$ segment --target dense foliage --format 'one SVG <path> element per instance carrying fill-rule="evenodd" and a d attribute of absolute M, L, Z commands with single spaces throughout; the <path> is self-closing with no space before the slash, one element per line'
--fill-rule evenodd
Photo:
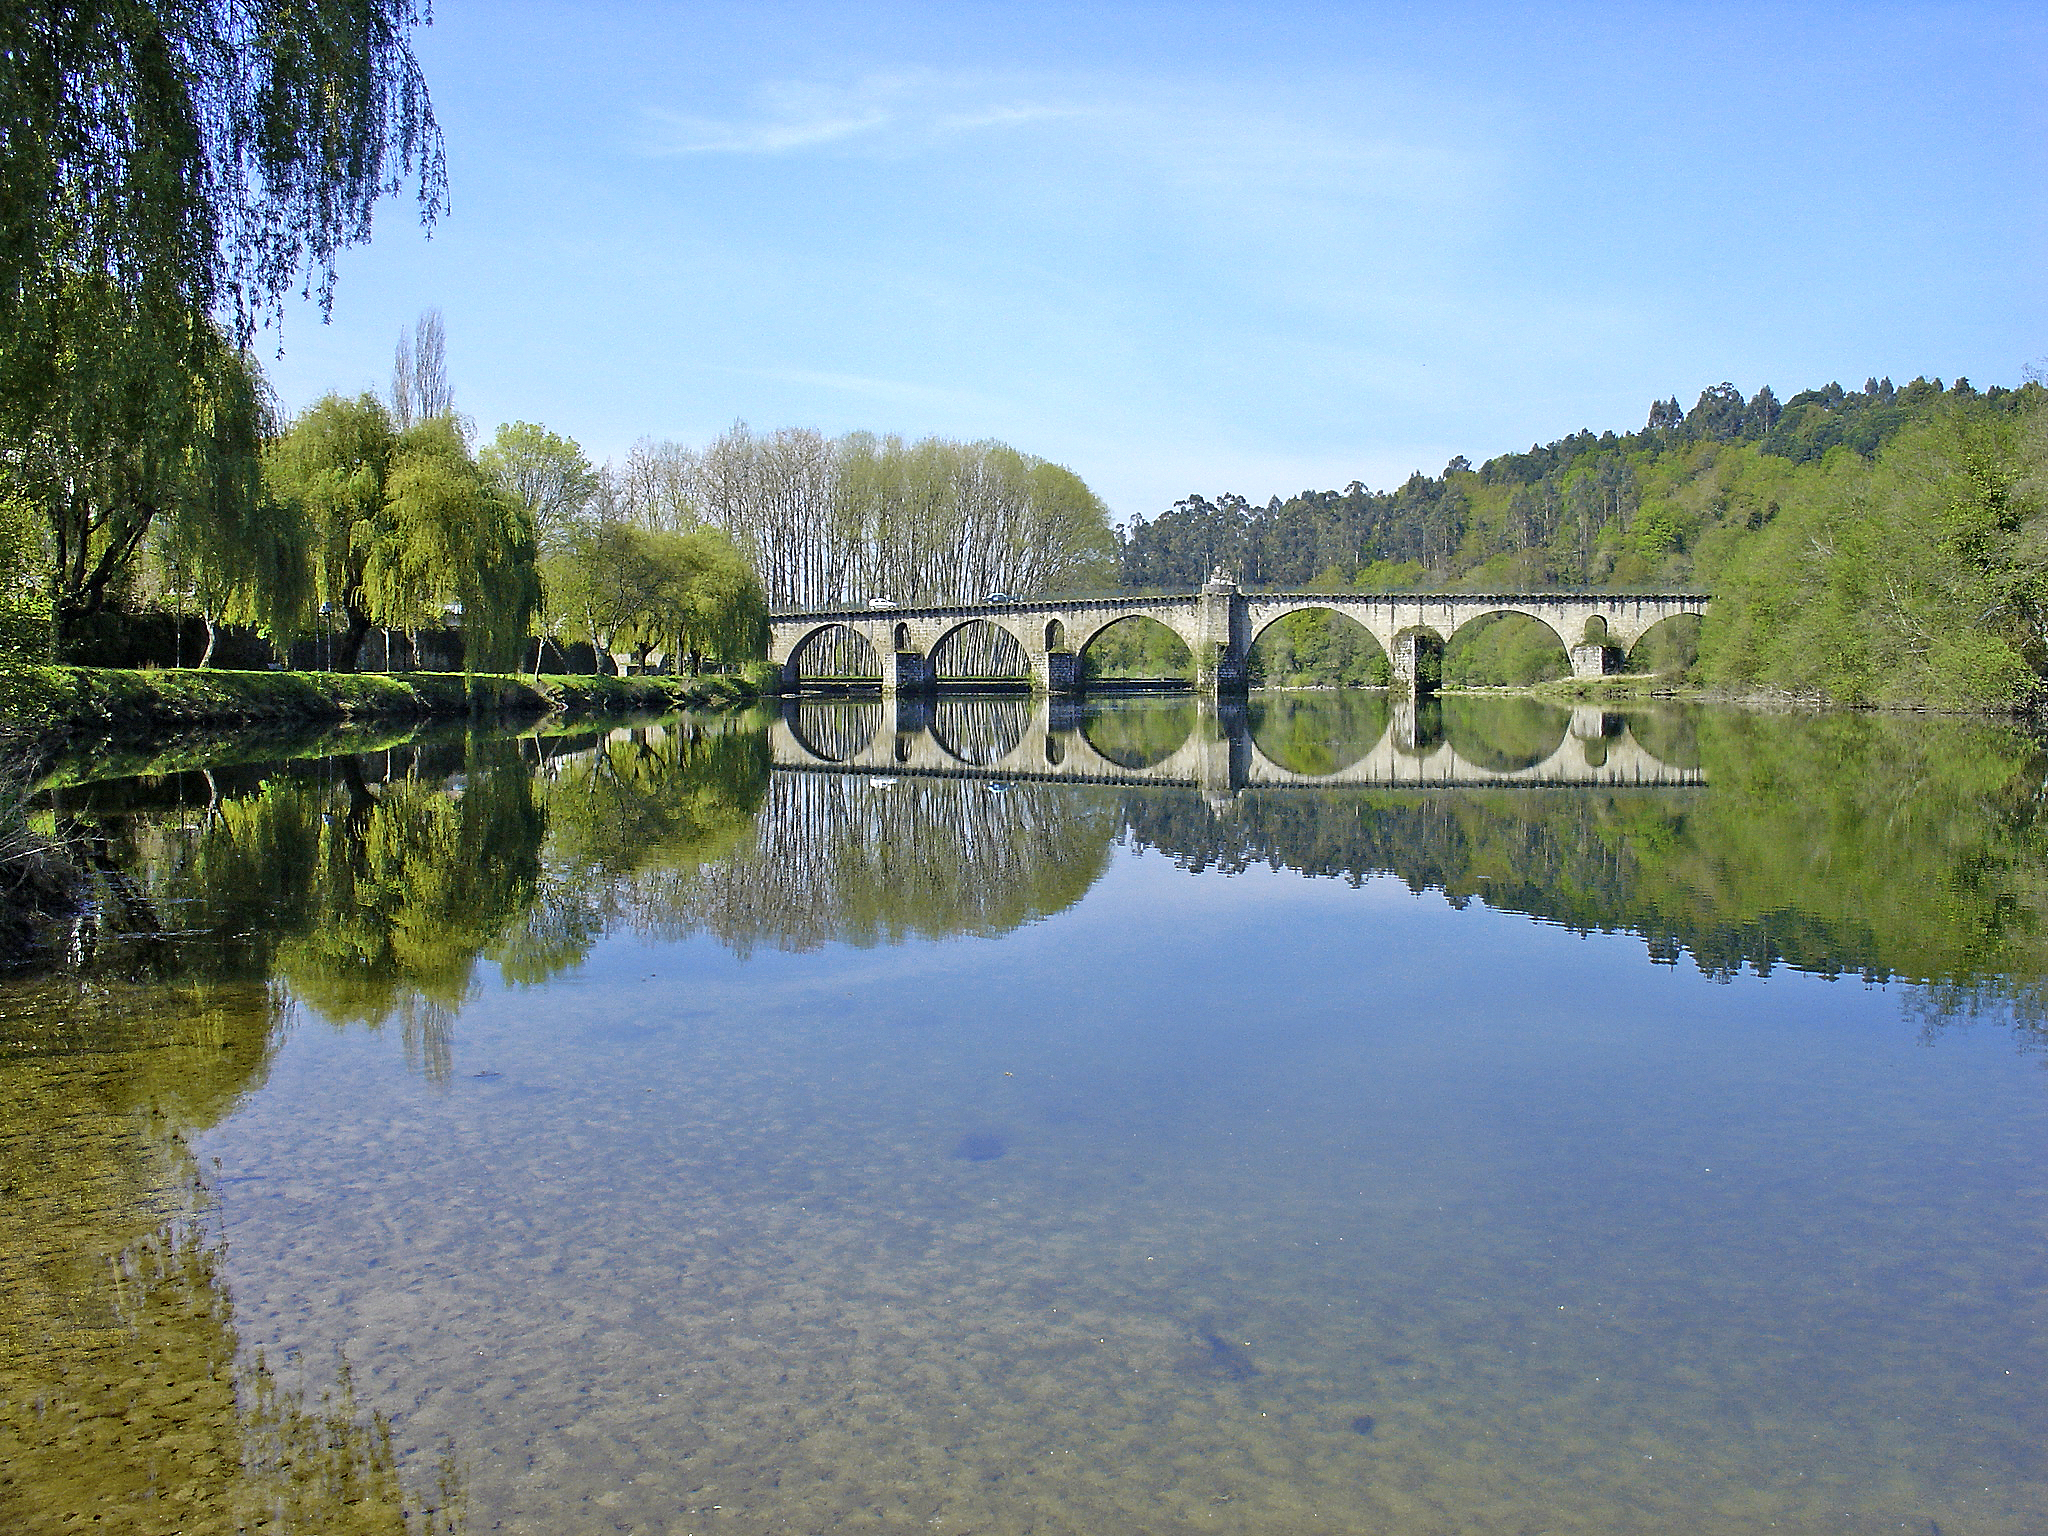
<path fill-rule="evenodd" d="M 1832 460 L 1723 564 L 1703 634 L 1703 662 L 1710 679 L 1738 687 L 1761 683 L 1857 702 L 2008 705 L 2030 699 L 2048 670 L 2048 450 L 2041 417 L 1979 411 L 1955 413 L 1901 434 L 1872 467 L 1844 456 Z"/>
<path fill-rule="evenodd" d="M 601 658 L 631 654 L 635 665 L 646 666 L 651 656 L 684 659 L 692 673 L 700 670 L 706 658 L 741 662 L 764 654 L 767 610 L 761 585 L 746 561 L 722 534 L 706 528 L 683 534 L 651 529 L 617 518 L 593 518 L 572 526 L 560 550 L 543 565 L 551 630 L 587 640 Z"/>
<path fill-rule="evenodd" d="M 430 219 L 442 202 L 442 154 L 430 106 L 406 37 L 419 18 L 411 0 L 340 0 L 311 7 L 250 0 L 171 4 L 105 0 L 86 5 L 27 3 L 0 11 L 0 498 L 28 503 L 48 519 L 49 539 L 28 575 L 50 587 L 58 625 L 69 632 L 117 600 L 158 520 L 235 517 L 255 482 L 266 412 L 259 381 L 241 352 L 255 319 L 302 279 L 329 295 L 338 250 L 368 235 L 374 203 L 413 173 Z"/>
<path fill-rule="evenodd" d="M 452 416 L 427 417 L 401 432 L 382 403 L 366 393 L 353 399 L 329 395 L 305 412 L 269 453 L 267 467 L 269 492 L 309 534 L 306 552 L 323 609 L 344 623 L 335 665 L 351 671 L 372 626 L 403 629 L 441 623 L 447 614 L 460 614 L 468 662 L 485 667 L 515 664 L 540 596 L 532 519 L 524 506 L 482 471 Z"/>
<path fill-rule="evenodd" d="M 1187 498 L 1154 520 L 1135 518 L 1120 542 L 1120 580 L 1129 589 L 1189 587 L 1225 565 L 1254 587 L 1338 591 L 1429 589 L 1520 591 L 1550 588 L 1711 589 L 1721 616 L 1703 638 L 1705 676 L 1723 686 L 1812 692 L 1850 700 L 2004 705 L 2025 701 L 2045 667 L 2031 571 L 2039 563 L 2048 396 L 2039 384 L 1979 392 L 1966 381 L 1915 380 L 1902 388 L 1878 379 L 1853 392 L 1832 384 L 1780 403 L 1768 387 L 1747 399 L 1727 383 L 1705 391 L 1690 411 L 1660 400 L 1637 433 L 1582 433 L 1474 466 L 1458 457 L 1439 476 L 1414 475 L 1398 490 L 1308 492 L 1258 508 L 1235 496 Z M 1516 683 L 1563 670 L 1554 643 L 1507 628 L 1462 662 L 1446 657 L 1447 681 Z M 1658 664 L 1690 665 L 1660 637 Z M 1313 680 L 1338 680 L 1327 666 Z"/>

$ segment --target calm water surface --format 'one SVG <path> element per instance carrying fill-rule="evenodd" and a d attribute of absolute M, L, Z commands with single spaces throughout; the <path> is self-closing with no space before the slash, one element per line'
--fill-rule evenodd
<path fill-rule="evenodd" d="M 49 813 L 95 867 L 96 907 L 0 991 L 0 1525 L 9 1530 L 1126 1533 L 2038 1533 L 2048 1528 L 2047 1083 L 2042 1067 L 2048 868 L 2041 743 L 2017 729 L 1963 722 L 1660 711 L 1603 716 L 1508 700 L 1395 710 L 1377 695 L 1269 695 L 1222 719 L 1175 699 L 1036 710 L 1023 699 L 949 700 L 924 713 L 860 700 L 606 732 L 195 744 L 152 762 L 104 754 L 59 769 Z"/>

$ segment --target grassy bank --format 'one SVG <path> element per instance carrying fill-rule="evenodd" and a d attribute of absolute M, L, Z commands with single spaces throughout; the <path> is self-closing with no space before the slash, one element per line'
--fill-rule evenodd
<path fill-rule="evenodd" d="M 1704 697 L 1698 687 L 1682 677 L 1652 673 L 1622 673 L 1593 678 L 1565 677 L 1532 684 L 1524 691 L 1538 697 L 1570 702 L 1637 701 L 1678 698 L 1699 699 Z"/>
<path fill-rule="evenodd" d="M 636 713 L 737 702 L 753 696 L 752 686 L 735 678 L 468 675 L 440 673 L 354 674 L 323 672 L 243 672 L 189 669 L 123 670 L 50 666 L 0 670 L 0 734 L 39 740 L 71 736 L 139 735 L 196 729 L 507 715 Z"/>

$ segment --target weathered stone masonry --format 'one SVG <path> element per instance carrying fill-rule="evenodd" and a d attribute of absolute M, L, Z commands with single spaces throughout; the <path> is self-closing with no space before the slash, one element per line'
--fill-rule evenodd
<path fill-rule="evenodd" d="M 1354 619 L 1373 635 L 1390 659 L 1396 686 L 1412 693 L 1428 662 L 1464 625 L 1487 615 L 1511 611 L 1543 622 L 1558 636 L 1578 677 L 1605 675 L 1653 625 L 1681 614 L 1703 614 L 1709 601 L 1701 595 L 1585 593 L 1451 594 L 1246 593 L 1221 574 L 1193 594 L 988 603 L 784 614 L 772 617 L 770 660 L 781 668 L 786 686 L 800 683 L 805 646 L 838 628 L 861 635 L 875 649 L 884 695 L 932 692 L 939 684 L 932 658 L 950 634 L 973 622 L 988 622 L 1014 638 L 1027 658 L 1034 688 L 1058 696 L 1080 687 L 1080 656 L 1097 633 L 1136 615 L 1155 619 L 1180 637 L 1196 660 L 1198 689 L 1223 696 L 1245 691 L 1250 646 L 1268 626 L 1294 612 L 1329 609 Z"/>

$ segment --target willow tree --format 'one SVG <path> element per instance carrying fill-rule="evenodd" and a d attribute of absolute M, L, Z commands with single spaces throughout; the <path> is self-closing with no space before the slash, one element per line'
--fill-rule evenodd
<path fill-rule="evenodd" d="M 407 37 L 420 18 L 413 0 L 204 0 L 26 0 L 0 9 L 0 493 L 43 507 L 59 545 L 55 596 L 60 622 L 75 622 L 107 605 L 145 544 L 181 457 L 221 446 L 204 424 L 222 365 L 296 286 L 331 300 L 338 251 L 369 236 L 374 203 L 412 178 L 428 222 L 443 207 L 445 178 L 439 132 Z"/>
<path fill-rule="evenodd" d="M 24 500 L 0 494 L 0 670 L 46 658 L 51 634 L 49 558 L 41 509 Z"/>
<path fill-rule="evenodd" d="M 309 627 L 315 590 L 309 525 L 301 508 L 259 492 L 230 500 L 211 517 L 184 516 L 171 522 L 161 557 L 164 577 L 181 600 L 190 599 L 204 626 L 206 641 L 198 666 L 210 667 L 223 624 L 248 624 L 274 643 L 286 643 Z"/>
<path fill-rule="evenodd" d="M 382 403 L 368 392 L 352 399 L 330 395 L 307 410 L 276 445 L 269 459 L 269 483 L 276 496 L 300 509 L 307 520 L 318 594 L 326 611 L 343 624 L 334 664 L 353 671 L 369 631 L 375 627 L 414 628 L 441 622 L 451 611 L 460 612 L 468 659 L 491 666 L 512 663 L 540 597 L 532 519 L 517 501 L 497 486 L 476 463 L 452 418 L 433 418 L 400 434 Z"/>
<path fill-rule="evenodd" d="M 723 535 L 703 528 L 688 534 L 663 532 L 616 519 L 594 519 L 581 526 L 565 549 L 544 565 L 550 621 L 582 635 L 602 657 L 631 653 L 640 665 L 657 649 L 697 671 L 706 657 L 729 661 L 759 658 L 766 650 L 767 597 L 749 564 Z"/>
<path fill-rule="evenodd" d="M 663 535 L 673 576 L 652 624 L 660 643 L 695 674 L 707 658 L 725 661 L 758 659 L 766 653 L 768 611 L 765 590 L 749 562 L 723 534 L 707 528 L 682 535 Z"/>
<path fill-rule="evenodd" d="M 269 483 L 277 498 L 300 509 L 310 530 L 317 591 L 323 611 L 344 625 L 336 660 L 341 670 L 352 670 L 374 621 L 363 580 L 368 538 L 382 514 L 386 481 L 396 437 L 387 409 L 368 392 L 353 398 L 327 395 L 302 414 L 274 447 L 266 466 Z"/>
<path fill-rule="evenodd" d="M 302 508 L 270 494 L 259 468 L 262 446 L 277 435 L 279 425 L 269 392 L 253 362 L 245 356 L 225 370 L 220 385 L 196 400 L 201 409 L 192 437 L 196 444 L 213 446 L 212 454 L 188 452 L 180 474 L 165 489 L 176 498 L 155 520 L 157 577 L 182 605 L 189 600 L 196 608 L 207 634 L 199 666 L 210 666 L 223 623 L 247 623 L 275 642 L 301 634 L 311 617 L 315 591 L 310 526 Z"/>
<path fill-rule="evenodd" d="M 48 529 L 52 593 L 59 632 L 71 632 L 122 596 L 136 577 L 138 559 L 167 522 L 242 525 L 260 496 L 262 448 L 272 420 L 267 389 L 253 360 L 204 316 L 181 317 L 162 331 L 127 307 L 111 283 L 80 275 L 68 291 L 75 331 L 61 357 L 63 383 L 45 396 L 50 419 L 0 448 L 1 471 L 13 496 L 39 509 Z"/>
<path fill-rule="evenodd" d="M 513 665 L 541 595 L 533 523 L 525 508 L 491 481 L 476 464 L 453 419 L 445 416 L 421 422 L 397 438 L 386 482 L 383 513 L 361 536 L 362 590 L 373 616 L 386 625 L 409 628 L 434 621 L 450 610 L 460 614 L 467 662 L 492 668 Z"/>

